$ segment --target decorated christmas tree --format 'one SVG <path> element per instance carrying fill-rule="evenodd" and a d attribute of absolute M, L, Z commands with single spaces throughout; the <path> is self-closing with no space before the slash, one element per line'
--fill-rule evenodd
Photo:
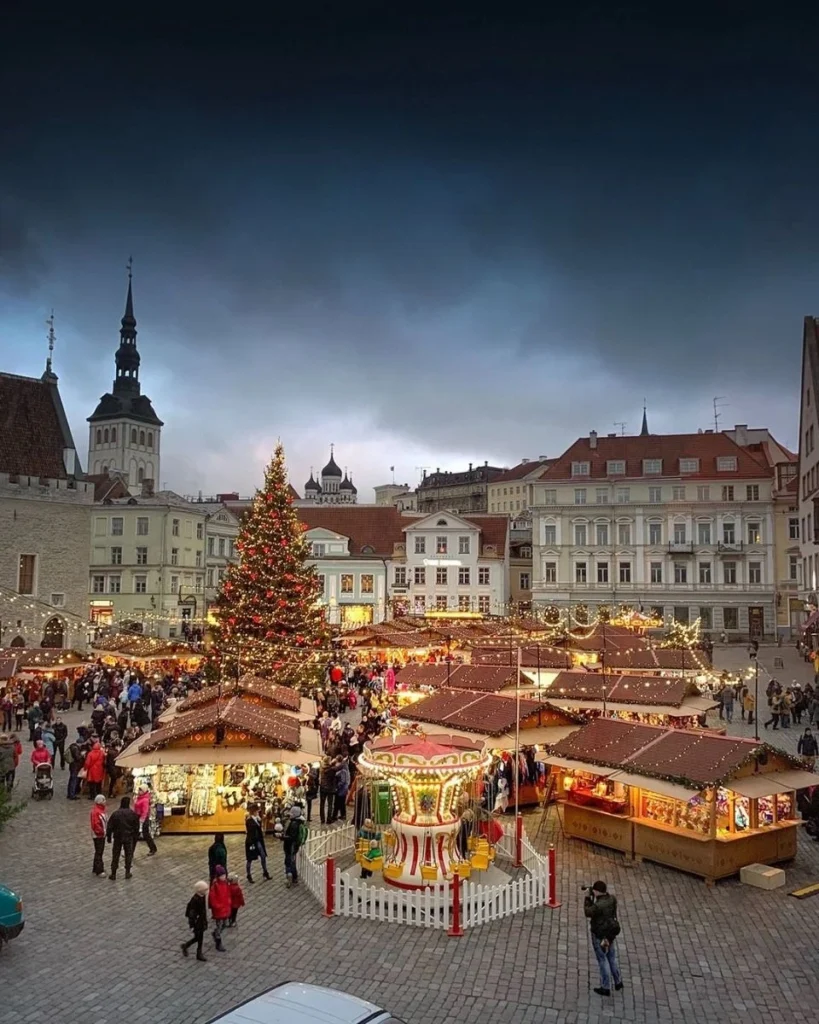
<path fill-rule="evenodd" d="M 246 672 L 274 679 L 284 685 L 307 686 L 316 679 L 328 636 L 319 603 L 320 587 L 314 568 L 306 563 L 309 553 L 302 526 L 291 504 L 283 448 L 280 442 L 265 474 L 265 480 L 243 522 L 236 544 L 240 560 L 226 571 L 217 600 L 217 625 L 214 631 L 213 662 L 223 679 L 233 679 Z"/>

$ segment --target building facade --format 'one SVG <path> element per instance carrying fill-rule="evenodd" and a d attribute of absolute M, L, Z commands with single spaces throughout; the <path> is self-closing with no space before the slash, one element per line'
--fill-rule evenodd
<path fill-rule="evenodd" d="M 533 529 L 533 601 L 539 605 L 588 611 L 625 606 L 650 610 L 667 621 L 690 623 L 700 618 L 703 630 L 726 631 L 729 635 L 762 636 L 776 633 L 773 480 L 768 467 L 724 433 L 598 437 L 595 431 L 577 441 L 536 481 L 529 484 Z"/>
<path fill-rule="evenodd" d="M 349 505 L 357 503 L 357 489 L 345 470 L 344 474 L 335 462 L 334 457 L 334 446 L 331 445 L 330 459 L 321 471 L 319 480 L 314 479 L 312 469 L 308 481 L 304 487 L 304 503 L 315 504 Z"/>
<path fill-rule="evenodd" d="M 554 461 L 542 456 L 535 460 L 523 459 L 518 465 L 501 473 L 488 483 L 488 509 L 490 513 L 508 514 L 513 517 L 528 509 L 528 490 L 527 483 L 535 479 L 553 464 Z"/>
<path fill-rule="evenodd" d="M 145 480 L 152 485 L 160 483 L 160 444 L 162 421 L 157 417 L 150 399 L 142 393 L 139 380 L 140 358 L 136 343 L 137 334 L 133 303 L 132 286 L 129 273 L 125 312 L 121 322 L 120 343 L 115 355 L 116 372 L 111 392 L 102 396 L 93 414 L 89 418 L 89 438 L 88 473 L 103 476 L 112 471 L 123 473 L 133 493 L 139 493 Z"/>
<path fill-rule="evenodd" d="M 512 609 L 516 612 L 526 612 L 531 608 L 532 598 L 532 570 L 533 566 L 532 521 L 530 512 L 524 511 L 510 519 L 510 548 L 509 591 Z"/>
<path fill-rule="evenodd" d="M 819 319 L 809 316 L 804 320 L 801 383 L 799 443 L 799 473 L 798 494 L 800 545 L 802 572 L 800 596 L 813 611 L 819 604 L 817 578 L 819 574 L 819 415 L 816 410 L 819 399 Z"/>
<path fill-rule="evenodd" d="M 402 511 L 417 511 L 417 494 L 408 484 L 399 484 L 391 483 L 374 487 L 375 499 L 375 504 L 379 506 L 386 506 L 391 505 Z"/>
<path fill-rule="evenodd" d="M 168 490 L 150 494 L 148 487 L 140 497 L 108 499 L 94 506 L 90 570 L 86 586 L 89 593 L 90 618 L 97 627 L 118 623 L 161 637 L 179 637 L 184 623 L 203 627 L 226 565 L 234 556 L 234 542 L 238 532 L 238 520 L 222 504 L 194 503 Z"/>
<path fill-rule="evenodd" d="M 405 544 L 396 546 L 391 565 L 393 588 L 406 588 L 406 599 L 395 600 L 396 611 L 415 614 L 455 612 L 479 615 L 506 615 L 509 609 L 509 517 L 489 516 L 463 516 L 438 512 L 425 516 L 407 516 L 403 531 Z"/>
<path fill-rule="evenodd" d="M 429 475 L 425 472 L 422 480 L 417 489 L 417 508 L 420 513 L 428 514 L 438 511 L 451 511 L 457 514 L 487 513 L 488 509 L 488 489 L 490 482 L 503 472 L 501 468 L 489 466 L 487 461 L 483 466 L 475 467 L 470 463 L 467 472 L 443 472 L 439 469 Z"/>
<path fill-rule="evenodd" d="M 0 373 L 0 405 L 3 426 L 0 444 L 0 646 L 78 648 L 84 651 L 87 640 L 88 541 L 94 486 L 84 478 L 49 358 L 44 376 L 36 378 Z"/>

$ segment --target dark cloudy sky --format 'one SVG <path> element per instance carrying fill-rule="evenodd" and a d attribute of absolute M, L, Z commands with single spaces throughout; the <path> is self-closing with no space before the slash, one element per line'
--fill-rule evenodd
<path fill-rule="evenodd" d="M 700 18 L 695 6 L 650 17 L 613 4 L 567 4 L 565 15 L 517 17 L 513 6 L 471 4 L 431 18 L 384 12 L 413 5 L 314 3 L 307 1 L 258 22 L 233 7 L 211 22 L 206 5 L 110 5 L 98 16 L 6 14 L 0 37 L 0 367 L 20 374 L 42 372 L 46 315 L 55 307 L 58 333 L 56 368 L 78 442 L 86 446 L 86 417 L 111 383 L 128 256 L 132 253 L 143 385 L 165 423 L 162 482 L 182 492 L 253 489 L 276 437 L 284 439 L 296 486 L 325 461 L 332 440 L 367 501 L 374 483 L 417 479 L 416 466 L 457 468 L 472 460 L 503 464 L 560 451 L 588 429 L 638 431 L 644 395 L 656 433 L 711 426 L 713 396 L 724 396 L 723 424 L 769 425 L 783 442 L 796 445 L 801 318 L 818 310 L 819 238 L 816 19 L 785 17 L 781 4 Z"/>

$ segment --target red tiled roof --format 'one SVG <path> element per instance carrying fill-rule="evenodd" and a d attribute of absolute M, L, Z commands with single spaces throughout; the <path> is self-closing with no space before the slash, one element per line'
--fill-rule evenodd
<path fill-rule="evenodd" d="M 350 506 L 318 505 L 314 506 L 300 506 L 295 509 L 298 517 L 308 530 L 322 528 L 350 539 L 350 555 L 362 555 L 365 547 L 371 547 L 373 557 L 392 556 L 395 543 L 404 543 L 403 531 L 408 524 L 407 518 L 394 506 Z"/>
<path fill-rule="evenodd" d="M 574 481 L 580 483 L 587 479 L 662 479 L 668 477 L 680 477 L 679 458 L 698 458 L 701 462 L 699 472 L 682 474 L 687 479 L 716 480 L 730 484 L 734 480 L 765 478 L 770 477 L 770 470 L 749 452 L 723 433 L 696 434 L 597 437 L 596 448 L 591 449 L 588 437 L 579 438 L 558 458 L 553 466 L 540 476 L 541 482 Z M 642 459 L 662 459 L 662 473 L 643 475 Z M 717 471 L 717 457 L 732 456 L 737 460 L 737 471 Z M 626 472 L 610 478 L 607 470 L 608 460 L 626 461 Z M 572 462 L 590 462 L 589 477 L 572 477 Z"/>
<path fill-rule="evenodd" d="M 108 473 L 103 474 L 87 474 L 85 479 L 95 485 L 94 501 L 100 502 L 107 498 L 112 500 L 130 497 L 129 488 L 119 476 L 111 477 Z"/>
<path fill-rule="evenodd" d="M 551 707 L 544 702 L 522 700 L 490 694 L 480 694 L 471 692 L 444 690 L 400 710 L 400 716 L 409 720 L 460 729 L 489 736 L 502 734 L 514 728 L 518 718 L 517 709 L 518 703 L 521 722 L 544 708 Z M 551 709 L 553 714 L 562 714 L 556 709 Z"/>
<path fill-rule="evenodd" d="M 522 462 L 494 477 L 491 481 L 492 484 L 502 483 L 510 481 L 515 481 L 523 479 L 531 474 L 540 473 L 554 464 L 557 459 L 541 459 L 537 460 L 529 460 Z"/>
<path fill-rule="evenodd" d="M 75 447 L 63 412 L 56 384 L 39 379 L 4 373 L 0 373 L 0 472 L 15 475 L 59 479 L 68 479 L 63 458 L 63 449 Z"/>
<path fill-rule="evenodd" d="M 159 749 L 172 742 L 181 741 L 198 733 L 215 729 L 217 725 L 222 725 L 261 740 L 263 744 L 293 750 L 298 749 L 300 744 L 300 726 L 295 718 L 244 700 L 240 697 L 234 697 L 224 704 L 211 704 L 179 715 L 162 728 L 151 733 L 147 741 L 142 742 L 140 750 L 146 752 Z"/>

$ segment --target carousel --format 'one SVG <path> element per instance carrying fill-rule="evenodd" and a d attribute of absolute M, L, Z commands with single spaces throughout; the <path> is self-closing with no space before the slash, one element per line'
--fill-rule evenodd
<path fill-rule="evenodd" d="M 381 872 L 386 884 L 412 890 L 445 883 L 455 873 L 467 878 L 473 870 L 486 870 L 494 858 L 491 829 L 480 830 L 477 814 L 483 777 L 491 760 L 482 743 L 457 736 L 434 734 L 423 736 L 384 737 L 366 745 L 358 762 L 365 793 L 369 785 L 370 827 L 361 831 L 356 855 L 363 872 Z"/>

